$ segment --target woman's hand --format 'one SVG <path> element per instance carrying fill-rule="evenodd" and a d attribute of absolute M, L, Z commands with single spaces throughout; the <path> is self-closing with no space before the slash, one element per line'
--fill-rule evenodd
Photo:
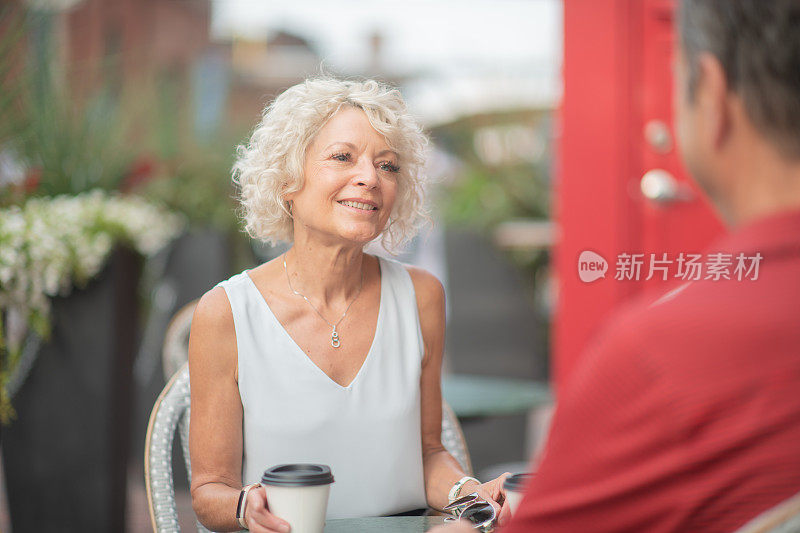
<path fill-rule="evenodd" d="M 284 520 L 274 515 L 268 511 L 267 507 L 266 492 L 262 486 L 248 492 L 245 510 L 244 520 L 247 525 L 249 530 L 254 533 L 290 533 L 290 525 Z"/>
<path fill-rule="evenodd" d="M 466 483 L 460 492 L 462 496 L 476 491 L 480 497 L 493 505 L 497 518 L 496 520 L 498 525 L 504 525 L 510 517 L 510 508 L 506 503 L 505 492 L 503 485 L 506 478 L 512 474 L 509 471 L 492 480 L 478 485 L 473 482 Z"/>
<path fill-rule="evenodd" d="M 473 482 L 469 482 L 465 484 L 460 492 L 460 495 L 465 495 L 476 491 L 480 497 L 491 504 L 495 509 L 496 517 L 496 522 L 499 527 L 503 525 L 510 519 L 510 510 L 509 506 L 506 502 L 505 493 L 503 486 L 505 479 L 511 474 L 507 472 L 492 480 L 482 484 L 477 484 Z M 467 521 L 461 520 L 433 528 L 427 533 L 471 533 L 475 531 Z"/>

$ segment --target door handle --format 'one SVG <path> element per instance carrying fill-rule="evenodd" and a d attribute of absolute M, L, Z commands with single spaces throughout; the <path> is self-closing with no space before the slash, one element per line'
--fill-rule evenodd
<path fill-rule="evenodd" d="M 640 182 L 640 189 L 644 197 L 654 203 L 662 205 L 678 202 L 688 202 L 694 199 L 695 195 L 691 189 L 686 185 L 678 182 L 671 173 L 663 169 L 651 169 L 644 174 Z"/>

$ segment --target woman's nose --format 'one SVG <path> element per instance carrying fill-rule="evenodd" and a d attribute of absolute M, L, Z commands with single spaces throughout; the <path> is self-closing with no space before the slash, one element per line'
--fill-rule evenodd
<path fill-rule="evenodd" d="M 377 170 L 374 166 L 371 161 L 366 161 L 361 163 L 357 169 L 357 173 L 355 178 L 357 185 L 375 189 L 379 184 L 379 180 Z"/>

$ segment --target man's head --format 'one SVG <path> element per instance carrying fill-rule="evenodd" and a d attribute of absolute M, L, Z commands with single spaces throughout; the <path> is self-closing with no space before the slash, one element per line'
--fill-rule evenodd
<path fill-rule="evenodd" d="M 676 75 L 675 106 L 679 141 L 688 169 L 723 210 L 731 206 L 725 205 L 732 188 L 740 186 L 729 182 L 731 170 L 741 169 L 742 157 L 751 153 L 754 159 L 770 151 L 780 160 L 800 163 L 800 0 L 682 0 L 679 18 L 679 50 Z"/>

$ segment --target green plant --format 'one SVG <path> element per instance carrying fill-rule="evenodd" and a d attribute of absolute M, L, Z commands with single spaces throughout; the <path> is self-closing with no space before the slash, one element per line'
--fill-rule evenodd
<path fill-rule="evenodd" d="M 118 81 L 105 76 L 120 59 L 111 55 L 98 65 L 81 65 L 85 77 L 103 80 L 98 87 L 79 96 L 71 88 L 71 65 L 54 65 L 48 16 L 31 12 L 6 12 L 0 12 L 0 37 L 0 79 L 4 82 L 0 96 L 0 149 L 26 169 L 27 179 L 16 187 L 0 187 L 0 206 L 21 203 L 26 197 L 77 194 L 91 190 L 135 192 L 180 212 L 194 225 L 216 227 L 230 232 L 237 227 L 230 174 L 236 141 L 241 135 L 219 133 L 207 139 L 199 139 L 190 126 L 192 112 L 182 84 L 168 73 L 147 72 L 119 87 Z"/>
<path fill-rule="evenodd" d="M 156 171 L 161 177 L 156 176 L 134 189 L 139 194 L 185 215 L 188 221 L 195 226 L 209 226 L 226 231 L 233 232 L 238 228 L 238 221 L 235 214 L 234 188 L 230 176 L 230 171 L 233 161 L 235 143 L 231 141 L 218 143 L 207 147 L 192 145 L 182 148 L 179 154 L 168 159 L 162 159 L 159 164 L 162 168 Z"/>
<path fill-rule="evenodd" d="M 517 110 L 466 117 L 438 127 L 432 133 L 438 145 L 457 157 L 461 164 L 445 185 L 441 200 L 447 222 L 487 230 L 505 221 L 520 218 L 546 219 L 549 214 L 550 187 L 549 164 L 549 112 L 541 110 Z"/>
<path fill-rule="evenodd" d="M 84 285 L 102 269 L 113 247 L 127 245 L 147 256 L 162 248 L 185 229 L 187 219 L 193 223 L 232 229 L 236 224 L 232 208 L 230 176 L 234 142 L 199 141 L 185 127 L 186 105 L 175 84 L 128 80 L 123 85 L 108 77 L 93 90 L 91 82 L 79 96 L 72 88 L 71 65 L 57 64 L 49 15 L 17 8 L 0 10 L 0 26 L 0 158 L 11 160 L 23 178 L 6 184 L 0 174 L 0 420 L 7 422 L 13 414 L 7 386 L 15 370 L 27 334 L 48 337 L 50 299 Z M 108 71 L 108 65 L 86 65 L 84 70 Z M 116 62 L 118 57 L 107 57 L 105 61 Z M 174 210 L 187 216 L 175 216 Z"/>
<path fill-rule="evenodd" d="M 473 164 L 466 167 L 445 190 L 444 199 L 444 210 L 448 223 L 463 224 L 483 229 L 489 229 L 504 221 L 520 218 L 546 218 L 549 211 L 549 184 L 542 169 L 536 166 L 512 166 L 491 168 L 480 164 Z"/>
<path fill-rule="evenodd" d="M 50 329 L 50 298 L 69 294 L 73 287 L 81 287 L 100 272 L 114 247 L 125 244 L 145 256 L 152 256 L 163 248 L 183 230 L 184 219 L 140 198 L 115 195 L 96 190 L 85 194 L 29 199 L 23 205 L 0 209 L 0 385 L 0 421 L 7 422 L 12 414 L 7 386 L 16 369 L 24 339 L 30 330 L 46 339 Z"/>
<path fill-rule="evenodd" d="M 231 170 L 235 155 L 235 147 L 245 133 L 221 128 L 201 136 L 194 129 L 192 121 L 193 113 L 181 84 L 169 74 L 163 72 L 156 75 L 137 92 L 136 100 L 128 103 L 142 124 L 138 143 L 140 153 L 148 155 L 144 158 L 140 156 L 134 164 L 134 170 L 124 184 L 125 188 L 165 205 L 171 209 L 183 213 L 193 226 L 210 227 L 233 233 L 239 226 L 235 213 L 234 189 L 231 179 Z M 144 160 L 150 174 L 143 179 L 136 180 L 135 168 Z"/>
<path fill-rule="evenodd" d="M 3 20 L 3 25 L 12 29 L 5 32 L 0 45 L 0 77 L 3 81 L 4 89 L 0 104 L 3 120 L 0 129 L 0 146 L 24 164 L 35 177 L 35 183 L 29 184 L 26 195 L 47 196 L 80 193 L 96 189 L 110 191 L 117 190 L 127 174 L 134 155 L 128 136 L 130 121 L 117 98 L 109 88 L 102 88 L 85 98 L 78 98 L 72 92 L 64 74 L 58 71 L 51 56 L 53 44 L 47 15 L 31 13 L 25 14 L 3 14 L 13 20 Z M 20 200 L 17 196 L 10 199 L 6 190 L 6 204 Z"/>

